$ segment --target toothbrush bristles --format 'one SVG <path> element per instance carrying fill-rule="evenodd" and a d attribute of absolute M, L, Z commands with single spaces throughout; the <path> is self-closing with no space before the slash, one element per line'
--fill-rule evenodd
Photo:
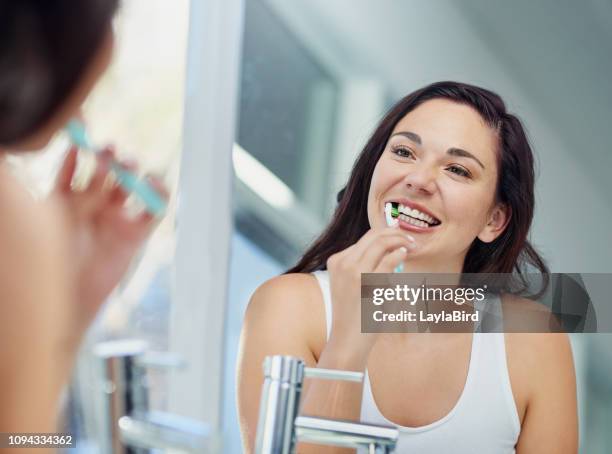
<path fill-rule="evenodd" d="M 392 203 L 391 206 L 391 215 L 394 217 L 398 217 L 399 215 L 399 207 L 397 203 Z"/>

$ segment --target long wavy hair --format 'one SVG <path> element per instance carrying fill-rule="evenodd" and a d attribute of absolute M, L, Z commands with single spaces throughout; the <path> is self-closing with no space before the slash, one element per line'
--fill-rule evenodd
<path fill-rule="evenodd" d="M 348 182 L 338 194 L 338 204 L 329 225 L 307 250 L 295 266 L 285 273 L 308 272 L 326 269 L 326 261 L 332 255 L 350 246 L 359 240 L 370 227 L 366 209 L 369 190 L 374 169 L 396 124 L 407 114 L 428 100 L 441 98 L 472 107 L 479 113 L 487 125 L 498 133 L 498 173 L 496 193 L 496 202 L 505 204 L 509 208 L 510 220 L 503 233 L 488 244 L 476 238 L 468 250 L 463 267 L 463 273 L 512 273 L 522 278 L 525 272 L 541 272 L 546 280 L 541 292 L 548 286 L 548 268 L 543 259 L 529 242 L 528 235 L 534 212 L 534 184 L 535 180 L 534 157 L 521 121 L 515 116 L 507 112 L 505 104 L 499 95 L 487 89 L 459 82 L 445 81 L 431 84 L 404 97 L 387 112 L 359 155 L 352 169 Z"/>

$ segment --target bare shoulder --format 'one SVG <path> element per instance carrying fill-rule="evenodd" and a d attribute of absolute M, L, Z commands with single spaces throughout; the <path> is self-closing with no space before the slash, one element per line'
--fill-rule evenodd
<path fill-rule="evenodd" d="M 37 249 L 42 254 L 46 248 L 58 246 L 61 236 L 60 217 L 54 201 L 43 202 L 35 200 L 5 168 L 0 168 L 0 244 L 2 248 L 4 260 L 8 261 L 22 257 L 28 251 Z M 10 253 L 13 257 L 7 257 Z"/>
<path fill-rule="evenodd" d="M 280 331 L 285 331 L 293 336 L 297 336 L 305 340 L 315 355 L 324 347 L 320 344 L 325 341 L 325 314 L 320 287 L 313 274 L 306 273 L 294 273 L 277 276 L 265 282 L 256 289 L 252 296 L 248 306 L 244 323 L 257 325 L 259 330 L 269 328 L 278 335 Z"/>
<path fill-rule="evenodd" d="M 65 214 L 57 199 L 52 197 L 42 200 L 36 200 L 8 169 L 4 164 L 0 162 L 0 252 L 0 298 L 5 304 L 3 310 L 15 311 L 15 316 L 21 314 L 25 316 L 32 307 L 28 304 L 42 305 L 38 301 L 54 302 L 46 305 L 43 310 L 50 310 L 55 306 L 55 300 L 66 300 L 69 290 L 69 272 L 67 227 Z M 42 315 L 43 311 L 41 306 L 38 313 Z"/>
<path fill-rule="evenodd" d="M 255 441 L 259 411 L 259 398 L 263 381 L 262 364 L 266 357 L 273 355 L 286 355 L 301 358 L 309 368 L 316 366 L 319 353 L 318 344 L 325 341 L 325 317 L 321 294 L 315 275 L 303 273 L 279 275 L 261 284 L 253 294 L 248 305 L 242 327 L 236 372 L 237 378 L 237 398 L 241 429 L 245 452 L 251 452 Z"/>
<path fill-rule="evenodd" d="M 2 257 L 6 261 L 25 259 L 42 260 L 49 258 L 49 254 L 54 255 L 53 251 L 57 250 L 60 257 L 59 249 L 65 245 L 65 232 L 63 228 L 63 215 L 55 200 L 37 201 L 8 172 L 6 168 L 0 168 L 0 245 L 3 252 Z M 37 254 L 27 255 L 27 251 Z"/>
<path fill-rule="evenodd" d="M 306 273 L 294 273 L 288 274 L 280 275 L 266 281 L 257 288 L 252 297 L 247 310 L 254 313 L 263 314 L 273 312 L 281 315 L 296 314 L 306 314 L 310 312 L 316 304 L 317 297 L 319 296 L 318 285 L 314 276 Z"/>
<path fill-rule="evenodd" d="M 508 368 L 513 392 L 522 423 L 527 408 L 534 398 L 540 395 L 542 389 L 558 386 L 560 382 L 555 380 L 561 375 L 565 377 L 565 387 L 571 391 L 575 378 L 572 352 L 569 337 L 566 333 L 559 332 L 555 333 L 547 332 L 551 330 L 552 314 L 548 307 L 530 299 L 508 294 L 504 294 L 502 298 L 505 329 L 505 342 Z"/>
<path fill-rule="evenodd" d="M 570 398 L 575 397 L 575 376 L 572 352 L 569 336 L 561 332 L 555 333 L 545 332 L 549 329 L 551 311 L 545 306 L 529 299 L 511 295 L 504 295 L 503 299 L 504 303 L 513 303 L 504 305 L 504 321 L 512 324 L 515 329 L 505 332 L 505 342 L 508 368 L 512 389 L 521 423 L 523 423 L 528 407 L 554 389 L 556 393 L 566 395 Z M 524 326 L 526 331 L 533 332 L 515 332 L 519 326 Z M 524 320 L 527 313 L 530 320 Z"/>
<path fill-rule="evenodd" d="M 562 332 L 548 332 L 551 328 L 551 319 L 552 313 L 548 307 L 535 301 L 514 295 L 503 295 L 503 302 L 504 320 L 511 324 L 510 329 L 506 328 L 506 345 L 514 352 L 521 355 L 521 359 L 525 364 L 529 363 L 540 371 L 545 364 L 571 365 L 572 354 L 569 336 Z"/>
<path fill-rule="evenodd" d="M 45 330 L 55 329 L 48 321 L 58 319 L 70 296 L 69 270 L 66 257 L 66 233 L 62 228 L 62 215 L 54 201 L 42 202 L 34 200 L 26 190 L 0 165 L 0 252 L 0 332 L 3 343 L 8 338 L 19 339 L 20 331 L 9 333 L 11 328 L 29 326 L 28 335 L 33 339 L 38 335 L 43 336 Z M 4 356 L 13 352 L 23 354 L 19 349 L 3 351 Z M 22 339 L 21 344 L 25 348 L 26 340 Z M 39 347 L 33 346 L 32 351 Z"/>
<path fill-rule="evenodd" d="M 507 332 L 505 336 L 508 370 L 521 425 L 521 432 L 516 449 L 517 454 L 521 453 L 534 452 L 544 446 L 550 447 L 550 452 L 577 453 L 578 430 L 576 380 L 572 349 L 569 336 L 563 332 L 553 332 L 537 331 L 538 325 L 532 326 L 534 332 Z M 514 297 L 515 308 L 530 309 L 534 318 L 543 317 L 537 323 L 550 322 L 550 311 L 546 306 L 524 298 Z M 507 313 L 504 309 L 504 318 Z"/>
<path fill-rule="evenodd" d="M 563 331 L 561 326 L 557 318 L 552 312 L 549 307 L 537 301 L 516 295 L 506 293 L 501 296 L 505 332 L 541 333 L 552 332 L 558 333 Z"/>
<path fill-rule="evenodd" d="M 318 286 L 315 276 L 309 273 L 290 273 L 276 276 L 266 281 L 259 286 L 253 296 L 263 297 L 275 296 L 276 297 L 281 296 L 297 298 L 301 300 L 306 300 L 315 296 L 318 290 Z"/>
<path fill-rule="evenodd" d="M 536 379 L 552 379 L 554 374 L 546 375 L 550 372 L 559 372 L 565 370 L 573 369 L 573 361 L 572 350 L 569 337 L 566 333 L 505 333 L 507 353 L 509 358 L 521 363 L 521 368 L 528 374 L 532 382 Z"/>

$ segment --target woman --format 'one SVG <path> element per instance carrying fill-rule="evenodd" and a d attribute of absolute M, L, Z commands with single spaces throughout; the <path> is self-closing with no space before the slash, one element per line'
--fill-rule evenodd
<path fill-rule="evenodd" d="M 153 218 L 145 214 L 131 219 L 123 208 L 127 195 L 118 187 L 107 188 L 104 184 L 113 151 L 108 149 L 101 153 L 97 169 L 87 188 L 78 192 L 70 188 L 76 162 L 76 148 L 69 151 L 53 192 L 45 201 L 35 201 L 10 172 L 4 158 L 5 152 L 24 152 L 41 148 L 79 112 L 82 103 L 110 62 L 113 42 L 111 21 L 117 6 L 117 0 L 94 0 L 45 2 L 30 0 L 0 0 L 0 148 L 0 337 L 0 433 L 21 432 L 56 432 L 59 397 L 68 379 L 81 338 L 104 300 L 116 285 L 153 225 Z"/>
<path fill-rule="evenodd" d="M 249 453 L 254 445 L 262 377 L 261 364 L 266 355 L 285 354 L 301 357 L 311 367 L 367 371 L 364 384 L 306 380 L 302 397 L 302 414 L 397 425 L 401 428 L 397 452 L 439 453 L 507 452 L 530 453 L 577 453 L 577 420 L 575 378 L 570 345 L 566 334 L 505 334 L 440 333 L 364 334 L 360 332 L 360 273 L 391 272 L 402 262 L 406 272 L 486 273 L 513 273 L 530 266 L 544 273 L 547 267 L 527 239 L 534 208 L 534 176 L 532 152 L 519 119 L 507 112 L 501 97 L 487 90 L 462 83 L 442 82 L 425 87 L 403 98 L 386 114 L 356 161 L 331 223 L 292 270 L 263 284 L 254 294 L 246 313 L 241 340 L 238 374 L 238 404 L 244 444 Z M 399 229 L 386 227 L 384 207 L 388 201 L 400 202 L 429 216 L 427 226 L 404 217 Z M 298 452 L 320 452 L 322 447 L 302 445 Z M 337 447 L 324 452 L 346 452 Z"/>

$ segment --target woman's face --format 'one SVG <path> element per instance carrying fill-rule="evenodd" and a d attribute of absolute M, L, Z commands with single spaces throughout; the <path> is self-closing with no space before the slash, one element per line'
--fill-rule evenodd
<path fill-rule="evenodd" d="M 473 108 L 444 99 L 435 99 L 423 103 L 400 120 L 394 129 L 374 170 L 368 198 L 368 217 L 372 228 L 387 226 L 384 209 L 387 202 L 401 203 L 400 210 L 408 215 L 400 215 L 399 226 L 416 239 L 417 247 L 411 254 L 411 261 L 424 261 L 435 269 L 460 271 L 469 246 L 477 237 L 484 242 L 492 241 L 501 234 L 508 220 L 505 207 L 494 204 L 498 169 L 496 156 L 497 142 L 496 133 Z"/>

